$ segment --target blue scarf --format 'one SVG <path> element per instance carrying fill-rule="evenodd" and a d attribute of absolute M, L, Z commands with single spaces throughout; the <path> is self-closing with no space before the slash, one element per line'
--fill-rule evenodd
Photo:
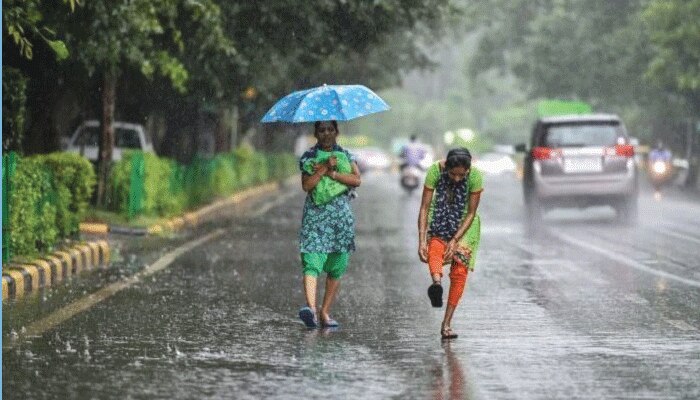
<path fill-rule="evenodd" d="M 456 233 L 461 223 L 468 197 L 467 185 L 468 177 L 458 183 L 449 178 L 447 172 L 442 172 L 436 188 L 435 201 L 433 212 L 433 218 L 430 225 L 429 234 L 432 236 L 436 236 L 446 241 L 450 241 Z"/>

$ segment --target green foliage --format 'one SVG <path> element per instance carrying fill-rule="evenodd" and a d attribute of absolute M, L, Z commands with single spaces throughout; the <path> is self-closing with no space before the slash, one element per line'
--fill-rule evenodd
<path fill-rule="evenodd" d="M 258 161 L 255 156 L 255 152 L 252 147 L 243 145 L 245 146 L 240 146 L 233 152 L 235 159 L 235 169 L 238 180 L 239 188 L 246 188 L 251 186 L 258 181 L 257 173 Z"/>
<path fill-rule="evenodd" d="M 144 174 L 142 206 L 141 211 L 144 215 L 171 216 L 183 211 L 187 205 L 184 193 L 175 191 L 171 183 L 173 172 L 173 163 L 166 159 L 158 157 L 151 153 L 142 153 L 144 158 Z M 128 151 L 123 154 L 122 159 L 112 167 L 110 179 L 111 193 L 108 203 L 110 208 L 127 216 L 129 209 L 129 193 L 131 186 L 131 181 L 132 160 L 137 152 Z"/>
<path fill-rule="evenodd" d="M 199 206 L 219 197 L 224 197 L 244 188 L 274 180 L 280 180 L 296 174 L 296 158 L 291 154 L 284 153 L 269 155 L 258 153 L 247 147 L 241 147 L 234 153 L 221 154 L 212 159 L 197 158 L 190 164 L 186 166 L 179 165 L 173 161 L 144 152 L 145 168 L 143 205 L 140 215 L 165 217 L 178 214 L 187 208 Z M 124 216 L 128 214 L 129 191 L 131 186 L 131 161 L 135 152 L 125 152 L 122 160 L 114 164 L 110 179 L 111 194 L 109 200 L 110 209 L 118 212 Z"/>
<path fill-rule="evenodd" d="M 75 154 L 56 153 L 18 159 L 16 171 L 11 178 L 9 194 L 9 237 L 13 256 L 30 256 L 52 249 L 60 238 L 67 237 L 77 232 L 79 223 L 85 215 L 95 182 L 95 174 L 89 161 Z"/>
<path fill-rule="evenodd" d="M 54 52 L 56 59 L 61 60 L 68 58 L 68 50 L 65 44 L 59 40 L 52 39 L 55 33 L 49 26 L 45 24 L 44 11 L 42 8 L 43 0 L 3 0 L 2 10 L 3 18 L 3 22 L 6 32 L 18 49 L 21 56 L 29 60 L 33 58 L 34 53 L 33 49 L 35 44 L 31 41 L 38 37 L 42 39 Z M 75 5 L 79 3 L 78 0 L 63 0 L 63 3 L 69 5 L 72 12 L 75 8 Z"/>
<path fill-rule="evenodd" d="M 55 188 L 52 182 L 53 175 L 39 157 L 19 158 L 16 170 L 11 183 L 12 189 L 9 194 L 10 220 L 10 243 L 13 256 L 34 255 L 41 251 L 49 250 L 55 245 L 59 231 L 56 224 L 57 213 L 56 209 Z"/>
<path fill-rule="evenodd" d="M 2 71 L 2 122 L 3 144 L 3 151 L 10 150 L 22 153 L 22 139 L 24 135 L 24 128 L 26 116 L 26 94 L 28 79 L 18 69 L 5 67 Z"/>
<path fill-rule="evenodd" d="M 55 153 L 39 157 L 52 173 L 52 180 L 56 193 L 56 225 L 59 236 L 65 237 L 78 232 L 80 223 L 85 215 L 96 183 L 96 176 L 92 164 L 82 156 L 72 153 Z"/>
<path fill-rule="evenodd" d="M 269 167 L 269 177 L 271 180 L 280 181 L 295 175 L 298 173 L 298 162 L 296 157 L 290 153 L 275 153 L 267 156 L 267 164 Z"/>
<path fill-rule="evenodd" d="M 235 170 L 235 159 L 232 154 L 219 154 L 212 160 L 213 168 L 211 179 L 212 179 L 211 185 L 214 196 L 224 196 L 233 193 L 237 186 L 237 178 Z"/>
<path fill-rule="evenodd" d="M 700 24 L 700 0 L 653 0 L 647 6 L 643 13 L 643 17 L 649 29 L 651 42 L 655 45 L 652 57 L 646 75 L 650 80 L 662 86 L 687 95 L 696 105 L 700 107 Z"/>

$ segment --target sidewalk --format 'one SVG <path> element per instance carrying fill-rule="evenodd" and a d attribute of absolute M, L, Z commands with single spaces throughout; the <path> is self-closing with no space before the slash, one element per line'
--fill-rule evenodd
<path fill-rule="evenodd" d="M 110 266 L 110 254 L 113 248 L 115 235 L 158 235 L 163 233 L 195 228 L 215 218 L 219 211 L 239 205 L 247 200 L 256 198 L 262 195 L 276 192 L 289 183 L 290 180 L 266 184 L 241 191 L 229 197 L 214 202 L 199 209 L 146 228 L 139 228 L 90 223 L 80 223 L 80 233 L 91 239 L 54 252 L 47 256 L 3 265 L 2 284 L 4 302 L 9 299 L 19 299 L 41 289 L 58 285 L 70 277 L 79 275 L 87 271 L 106 269 Z"/>

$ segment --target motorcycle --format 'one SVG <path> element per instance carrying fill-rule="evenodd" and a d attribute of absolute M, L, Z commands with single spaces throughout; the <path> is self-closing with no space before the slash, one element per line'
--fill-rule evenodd
<path fill-rule="evenodd" d="M 648 167 L 648 176 L 651 183 L 656 191 L 659 192 L 661 188 L 671 180 L 673 173 L 672 166 L 670 161 L 662 160 L 650 160 Z"/>
<path fill-rule="evenodd" d="M 416 189 L 420 186 L 423 172 L 419 167 L 409 165 L 402 168 L 400 176 L 400 183 L 402 187 L 409 195 Z"/>

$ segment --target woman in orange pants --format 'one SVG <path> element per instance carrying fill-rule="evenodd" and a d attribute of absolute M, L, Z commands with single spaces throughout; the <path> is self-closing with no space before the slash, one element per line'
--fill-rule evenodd
<path fill-rule="evenodd" d="M 471 155 L 467 149 L 460 148 L 449 151 L 445 160 L 436 161 L 427 171 L 418 220 L 419 240 L 419 258 L 428 264 L 433 283 L 427 291 L 433 307 L 442 307 L 442 269 L 445 264 L 451 264 L 450 279 L 450 286 L 447 305 L 441 328 L 441 336 L 445 339 L 452 339 L 457 337 L 450 327 L 453 314 L 463 294 L 468 273 L 474 269 L 476 252 L 480 242 L 480 219 L 477 211 L 483 186 L 483 178 L 481 172 L 471 166 Z"/>

